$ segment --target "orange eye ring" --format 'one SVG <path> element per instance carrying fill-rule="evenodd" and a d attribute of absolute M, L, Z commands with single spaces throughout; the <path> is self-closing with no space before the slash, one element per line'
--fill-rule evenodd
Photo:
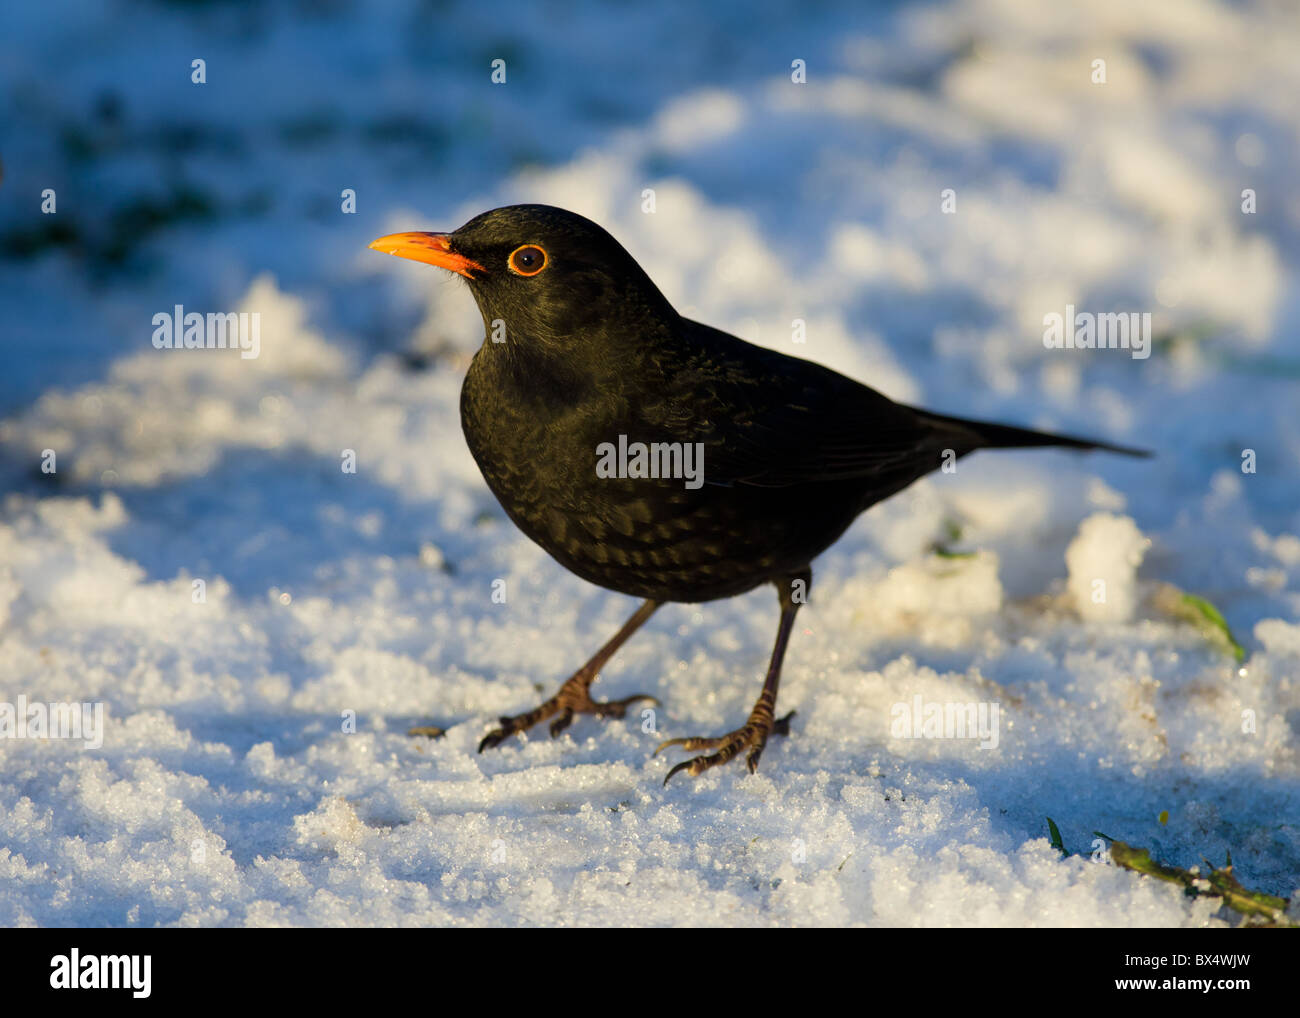
<path fill-rule="evenodd" d="M 524 277 L 535 276 L 545 268 L 549 260 L 547 253 L 543 248 L 535 244 L 525 244 L 516 248 L 508 257 L 508 267 L 512 273 Z"/>

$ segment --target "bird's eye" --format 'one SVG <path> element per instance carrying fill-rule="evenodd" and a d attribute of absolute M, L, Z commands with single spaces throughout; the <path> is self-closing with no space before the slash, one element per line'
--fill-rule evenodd
<path fill-rule="evenodd" d="M 527 244 L 515 249 L 509 257 L 508 264 L 511 271 L 518 275 L 527 277 L 536 275 L 546 266 L 548 258 L 545 250 L 538 246 Z"/>

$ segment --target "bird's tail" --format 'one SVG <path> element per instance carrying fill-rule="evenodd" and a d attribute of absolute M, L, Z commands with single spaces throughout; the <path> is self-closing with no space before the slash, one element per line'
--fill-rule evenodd
<path fill-rule="evenodd" d="M 923 412 L 924 417 L 944 429 L 951 429 L 973 436 L 976 440 L 971 447 L 971 451 L 982 448 L 994 448 L 1062 447 L 1082 450 L 1098 450 L 1145 458 L 1151 457 L 1153 453 L 1147 450 L 1072 436 L 1049 433 L 1008 425 L 958 418 Z"/>

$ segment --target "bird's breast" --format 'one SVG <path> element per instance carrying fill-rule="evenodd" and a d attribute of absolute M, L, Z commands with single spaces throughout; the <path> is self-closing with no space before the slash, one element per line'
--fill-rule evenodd
<path fill-rule="evenodd" d="M 817 551 L 828 524 L 819 517 L 828 509 L 801 491 L 698 483 L 682 472 L 649 471 L 635 462 L 639 447 L 674 437 L 684 445 L 691 435 L 644 434 L 634 414 L 624 408 L 616 393 L 574 394 L 573 402 L 561 407 L 475 358 L 461 393 L 462 426 L 470 449 L 490 489 L 519 528 L 567 568 L 587 580 L 624 593 L 663 600 L 700 601 L 744 592 L 785 570 L 805 566 Z M 675 461 L 682 465 L 708 472 L 707 459 L 700 464 Z"/>

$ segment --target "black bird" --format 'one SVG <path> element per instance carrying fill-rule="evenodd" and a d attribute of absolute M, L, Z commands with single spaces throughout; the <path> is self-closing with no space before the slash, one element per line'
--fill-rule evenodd
<path fill-rule="evenodd" d="M 684 769 L 694 776 L 745 751 L 752 773 L 771 733 L 788 734 L 789 716 L 774 718 L 781 665 L 795 617 L 811 586 L 811 564 L 863 511 L 941 466 L 978 449 L 1059 446 L 1142 455 L 1147 453 L 1095 441 L 940 415 L 900 404 L 823 366 L 757 346 L 678 314 L 632 256 L 602 227 L 574 213 L 543 205 L 517 205 L 486 211 L 451 233 L 400 233 L 377 239 L 370 248 L 439 266 L 464 276 L 483 316 L 486 338 L 470 365 L 461 393 L 462 430 L 485 479 L 511 519 L 560 563 L 587 581 L 645 600 L 623 627 L 545 703 L 524 714 L 506 718 L 481 741 L 480 752 L 548 718 L 552 737 L 568 728 L 576 712 L 618 718 L 644 694 L 616 701 L 594 701 L 589 687 L 616 650 L 665 602 L 699 602 L 734 596 L 770 582 L 778 589 L 781 615 L 763 689 L 744 727 L 720 737 L 669 740 L 660 746 L 713 751 L 675 765 L 664 780 Z"/>

